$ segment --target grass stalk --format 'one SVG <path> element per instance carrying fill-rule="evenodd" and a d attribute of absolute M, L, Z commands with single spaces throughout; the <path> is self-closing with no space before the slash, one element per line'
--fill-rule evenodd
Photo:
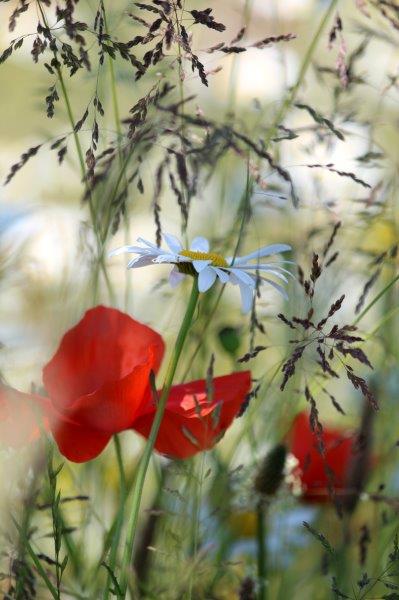
<path fill-rule="evenodd" d="M 364 309 L 357 317 L 352 324 L 357 325 L 360 321 L 379 300 L 392 288 L 399 279 L 399 273 L 382 289 Z"/>
<path fill-rule="evenodd" d="M 267 600 L 267 588 L 266 584 L 267 570 L 267 561 L 266 538 L 266 523 L 265 506 L 263 502 L 259 501 L 256 512 L 257 520 L 257 528 L 256 532 L 257 542 L 257 564 L 258 586 L 258 600 Z"/>
<path fill-rule="evenodd" d="M 199 296 L 197 278 L 194 278 L 191 293 L 186 310 L 176 341 L 173 353 L 169 362 L 162 391 L 159 400 L 157 409 L 150 433 L 137 472 L 131 503 L 131 509 L 127 529 L 127 534 L 122 562 L 121 575 L 120 579 L 123 598 L 126 596 L 128 580 L 128 573 L 132 563 L 132 557 L 135 537 L 142 495 L 146 476 L 151 457 L 163 416 L 182 350 L 192 322 Z"/>
<path fill-rule="evenodd" d="M 124 518 L 125 514 L 125 507 L 127 492 L 126 477 L 123 460 L 121 443 L 118 435 L 117 434 L 113 437 L 118 467 L 120 482 L 120 486 L 119 491 L 120 495 L 118 512 L 112 539 L 109 561 L 109 569 L 107 576 L 106 586 L 104 592 L 103 600 L 108 600 L 110 596 L 110 592 L 112 581 L 110 573 L 115 571 L 120 540 L 123 529 Z"/>

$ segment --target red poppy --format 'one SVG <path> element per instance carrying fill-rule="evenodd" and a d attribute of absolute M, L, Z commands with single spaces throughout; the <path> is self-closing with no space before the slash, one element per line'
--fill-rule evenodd
<path fill-rule="evenodd" d="M 149 384 L 150 371 L 157 372 L 164 354 L 164 344 L 160 335 L 148 327 L 115 309 L 99 306 L 88 311 L 79 323 L 65 334 L 55 355 L 43 370 L 43 382 L 51 400 L 51 408 L 48 412 L 52 431 L 62 454 L 72 461 L 82 462 L 95 458 L 106 446 L 113 434 L 129 429 L 134 429 L 148 437 L 156 410 L 153 402 Z M 172 387 L 156 445 L 157 450 L 169 456 L 185 458 L 214 445 L 237 414 L 250 388 L 250 372 L 243 372 L 215 379 L 213 401 L 207 402 L 204 381 Z"/>
<path fill-rule="evenodd" d="M 50 414 L 51 429 L 62 454 L 72 461 L 83 462 L 96 457 L 104 448 L 114 434 L 130 428 L 140 412 L 147 391 L 150 372 L 157 372 L 164 354 L 164 344 L 160 335 L 148 327 L 132 319 L 127 315 L 115 309 L 99 306 L 88 311 L 79 323 L 65 334 L 55 355 L 43 369 L 43 383 L 51 399 L 52 407 Z"/>
<path fill-rule="evenodd" d="M 6 446 L 17 448 L 37 439 L 40 435 L 41 408 L 48 403 L 46 400 L 39 397 L 23 393 L 9 387 L 0 386 L 0 442 Z"/>
<path fill-rule="evenodd" d="M 222 436 L 239 412 L 251 386 L 250 371 L 214 378 L 212 399 L 208 400 L 205 380 L 200 380 L 172 387 L 155 446 L 158 451 L 169 456 L 179 458 L 187 458 L 194 455 L 199 451 L 211 448 Z M 147 438 L 149 434 L 155 413 L 155 405 L 150 412 L 138 418 L 133 428 Z"/>
<path fill-rule="evenodd" d="M 356 436 L 336 429 L 323 428 L 322 438 L 325 448 L 325 457 L 323 458 L 318 448 L 318 437 L 311 429 L 308 412 L 301 412 L 295 419 L 290 434 L 290 451 L 297 459 L 299 463 L 296 473 L 300 478 L 303 489 L 303 499 L 310 502 L 326 502 L 332 498 L 328 488 L 332 485 L 337 496 L 345 494 L 347 487 L 347 477 L 354 456 Z M 331 474 L 329 477 L 328 470 Z"/>

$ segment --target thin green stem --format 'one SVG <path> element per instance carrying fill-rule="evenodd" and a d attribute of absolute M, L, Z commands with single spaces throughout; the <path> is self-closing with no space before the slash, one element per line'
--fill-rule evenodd
<path fill-rule="evenodd" d="M 117 144 L 119 161 L 120 167 L 124 175 L 125 184 L 127 188 L 126 168 L 124 164 L 121 142 L 122 140 L 122 131 L 118 98 L 117 91 L 114 63 L 114 59 L 108 54 L 108 59 L 110 78 L 111 91 L 114 119 L 117 135 Z M 131 286 L 131 277 L 126 274 L 125 299 L 125 309 L 128 309 Z M 125 244 L 128 244 L 129 240 L 128 238 L 129 234 L 129 220 L 128 211 L 124 210 L 124 222 Z M 104 27 L 107 34 L 109 34 L 108 24 L 106 15 L 105 6 L 103 6 Z"/>
<path fill-rule="evenodd" d="M 194 278 L 190 297 L 184 317 L 176 340 L 175 347 L 168 366 L 161 394 L 159 400 L 157 409 L 152 426 L 137 472 L 131 505 L 132 506 L 127 529 L 127 535 L 122 562 L 121 583 L 120 583 L 124 599 L 127 591 L 128 572 L 131 567 L 133 549 L 138 520 L 140 505 L 146 476 L 152 453 L 163 417 L 166 405 L 184 344 L 190 328 L 199 297 L 197 278 Z"/>
<path fill-rule="evenodd" d="M 321 36 L 330 18 L 338 3 L 338 0 L 331 0 L 331 1 L 321 20 L 318 28 L 309 46 L 302 62 L 300 70 L 296 82 L 288 94 L 276 115 L 273 126 L 269 129 L 264 143 L 266 148 L 268 147 L 276 132 L 276 129 L 285 117 L 287 112 L 294 102 L 305 77 Z"/>
<path fill-rule="evenodd" d="M 355 320 L 353 324 L 357 325 L 360 321 L 369 311 L 387 292 L 399 279 L 399 275 L 398 273 L 383 289 L 365 308 L 358 316 Z"/>
<path fill-rule="evenodd" d="M 195 561 L 198 550 L 198 546 L 200 526 L 201 503 L 202 497 L 202 489 L 204 477 L 205 457 L 205 453 L 202 453 L 200 457 L 200 466 L 198 483 L 195 474 L 195 459 L 193 460 L 194 480 L 194 486 L 193 515 L 192 542 L 192 550 L 193 566 L 195 566 Z M 191 599 L 193 594 L 194 578 L 196 571 L 193 567 L 190 574 L 189 589 L 189 598 Z"/>
<path fill-rule="evenodd" d="M 379 329 L 385 324 L 394 316 L 399 312 L 399 306 L 396 306 L 390 311 L 386 314 L 383 317 L 377 324 L 371 332 L 370 332 L 366 335 L 366 339 L 368 339 L 374 336 Z"/>
<path fill-rule="evenodd" d="M 323 17 L 302 62 L 298 77 L 296 82 L 292 88 L 278 111 L 273 123 L 269 129 L 264 144 L 266 150 L 267 150 L 275 134 L 277 128 L 284 118 L 287 112 L 295 100 L 299 89 L 306 75 L 318 43 L 322 34 L 333 11 L 338 4 L 338 0 L 332 0 Z M 208 320 L 203 329 L 203 335 L 194 351 L 192 359 L 196 356 L 202 345 L 202 340 L 207 328 L 207 324 L 211 322 L 212 318 L 218 307 L 224 291 L 224 285 L 219 294 Z M 252 189 L 254 183 L 253 178 L 250 178 L 245 191 L 246 198 Z M 242 202 L 240 202 L 239 211 L 242 206 Z M 243 226 L 243 222 L 241 222 L 241 227 Z"/>
<path fill-rule="evenodd" d="M 117 460 L 120 482 L 120 494 L 118 514 L 113 535 L 109 560 L 109 568 L 106 585 L 104 592 L 104 600 L 109 600 L 111 584 L 112 583 L 110 573 L 115 571 L 118 549 L 124 521 L 126 497 L 127 493 L 126 476 L 124 468 L 121 444 L 118 434 L 113 437 Z"/>
<path fill-rule="evenodd" d="M 73 112 L 68 92 L 63 75 L 62 70 L 57 58 L 57 53 L 54 49 L 53 53 L 56 63 L 56 70 L 68 116 L 69 121 L 72 129 L 75 144 L 79 162 L 82 180 L 84 183 L 86 180 L 86 168 L 84 156 L 78 133 L 75 129 L 76 121 Z M 102 270 L 112 304 L 115 298 L 111 282 L 108 275 L 101 246 L 101 238 L 98 230 L 95 207 L 91 193 L 88 193 L 88 199 L 90 215 L 94 234 L 96 238 L 98 255 L 97 260 L 99 264 L 99 268 L 95 269 L 94 294 L 94 301 L 97 301 L 98 291 L 98 277 L 100 269 Z M 44 24 L 49 29 L 46 15 L 39 0 L 38 6 Z"/>
<path fill-rule="evenodd" d="M 28 539 L 26 534 L 23 530 L 13 518 L 13 520 L 15 525 L 19 532 L 22 539 L 23 539 L 23 543 L 27 550 L 38 572 L 52 596 L 56 600 L 58 600 L 59 597 L 56 589 L 51 582 L 46 572 L 31 545 Z"/>
<path fill-rule="evenodd" d="M 266 539 L 266 522 L 265 507 L 262 501 L 259 501 L 257 508 L 257 568 L 259 592 L 258 593 L 258 600 L 266 600 L 267 596 L 266 580 L 267 574 L 267 562 Z"/>
<path fill-rule="evenodd" d="M 244 229 L 247 218 L 250 199 L 251 185 L 251 179 L 249 173 L 249 158 L 248 156 L 247 165 L 247 175 L 246 184 L 240 204 L 239 211 L 242 210 L 242 215 L 240 223 L 240 227 L 233 255 L 233 262 L 238 253 L 244 232 Z M 190 359 L 182 380 L 184 381 L 187 376 L 196 357 L 202 346 L 203 340 L 208 328 L 212 321 L 212 317 L 216 312 L 222 297 L 226 285 L 223 285 L 218 295 L 214 305 L 211 309 L 207 317 L 205 324 L 203 325 L 201 337 Z"/>

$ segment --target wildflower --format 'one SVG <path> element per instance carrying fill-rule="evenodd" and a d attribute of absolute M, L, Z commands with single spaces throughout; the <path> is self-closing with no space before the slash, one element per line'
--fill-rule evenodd
<path fill-rule="evenodd" d="M 98 306 L 86 312 L 81 321 L 64 335 L 56 353 L 43 370 L 43 382 L 51 400 L 51 429 L 61 453 L 71 461 L 82 462 L 95 458 L 104 448 L 114 434 L 130 428 L 142 409 L 143 401 L 147 392 L 150 373 L 158 371 L 164 352 L 164 344 L 161 336 L 150 328 L 134 320 L 120 311 L 102 306 Z"/>
<path fill-rule="evenodd" d="M 12 395 L 16 397 L 18 414 L 24 415 L 33 398 L 37 403 L 37 408 L 43 411 L 61 453 L 72 462 L 84 462 L 95 458 L 107 445 L 113 434 L 132 428 L 145 436 L 149 435 L 156 411 L 156 407 L 149 381 L 151 372 L 157 373 L 164 355 L 164 342 L 157 332 L 115 309 L 99 306 L 86 312 L 80 322 L 65 334 L 56 353 L 43 370 L 43 382 L 50 398 L 31 397 L 13 390 Z M 214 378 L 212 399 L 208 398 L 204 380 L 173 386 L 170 392 L 164 416 L 155 446 L 158 451 L 170 457 L 186 458 L 211 447 L 218 442 L 239 412 L 252 384 L 249 371 Z M 8 415 L 0 399 L 0 442 L 8 435 Z M 37 427 L 29 412 L 24 431 L 26 442 L 30 439 Z"/>
<path fill-rule="evenodd" d="M 211 252 L 208 240 L 203 237 L 196 237 L 192 242 L 189 249 L 185 249 L 179 240 L 171 234 L 164 234 L 163 238 L 169 249 L 161 248 L 142 238 L 137 240 L 142 246 L 124 246 L 111 252 L 110 256 L 126 253 L 131 253 L 139 255 L 128 263 L 128 268 L 139 268 L 154 264 L 160 264 L 165 263 L 173 265 L 169 280 L 172 287 L 177 286 L 186 275 L 193 275 L 198 276 L 198 288 L 200 292 L 207 292 L 218 278 L 223 285 L 229 283 L 239 286 L 243 312 L 247 313 L 251 310 L 253 298 L 258 281 L 270 285 L 286 299 L 287 295 L 282 285 L 269 278 L 270 274 L 287 284 L 286 274 L 291 274 L 277 263 L 259 263 L 260 258 L 277 254 L 291 250 L 290 246 L 283 244 L 276 244 L 263 247 L 247 255 L 240 257 L 230 257 L 226 258 L 219 254 Z"/>
<path fill-rule="evenodd" d="M 45 399 L 20 392 L 12 388 L 5 386 L 0 386 L 0 441 L 1 445 L 14 448 L 20 447 L 37 439 L 40 435 L 39 419 L 41 414 L 40 407 L 46 403 Z"/>
<path fill-rule="evenodd" d="M 348 487 L 348 475 L 355 450 L 356 442 L 356 436 L 340 430 L 324 428 L 321 436 L 325 449 L 324 458 L 320 450 L 318 436 L 310 428 L 309 415 L 305 412 L 301 412 L 295 419 L 289 436 L 290 440 L 290 450 L 298 462 L 294 470 L 296 477 L 300 479 L 302 490 L 302 497 L 305 501 L 317 503 L 329 502 L 331 495 L 330 488 L 338 496 L 345 495 L 349 492 Z"/>
<path fill-rule="evenodd" d="M 212 398 L 208 399 L 207 394 L 207 384 L 205 380 L 201 380 L 174 386 L 171 391 L 155 445 L 156 449 L 161 453 L 179 458 L 187 458 L 202 450 L 209 449 L 217 443 L 238 414 L 245 399 L 250 389 L 250 373 L 247 371 L 214 378 L 212 382 L 213 393 Z M 149 411 L 134 422 L 134 429 L 146 437 L 149 435 L 156 408 L 152 401 Z"/>

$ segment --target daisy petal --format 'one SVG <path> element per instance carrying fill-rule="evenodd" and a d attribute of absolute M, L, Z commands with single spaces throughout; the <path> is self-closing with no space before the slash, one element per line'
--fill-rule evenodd
<path fill-rule="evenodd" d="M 132 246 L 127 245 L 120 247 L 113 250 L 108 253 L 108 256 L 111 257 L 119 255 L 125 253 L 143 253 L 147 252 L 146 250 L 142 248 L 137 246 Z"/>
<path fill-rule="evenodd" d="M 241 294 L 241 298 L 242 312 L 245 314 L 249 312 L 251 310 L 253 301 L 253 288 L 252 288 L 247 285 L 243 283 L 239 283 L 240 292 Z"/>
<path fill-rule="evenodd" d="M 205 269 L 212 262 L 209 260 L 195 260 L 191 262 L 195 270 L 199 273 Z"/>
<path fill-rule="evenodd" d="M 250 270 L 255 270 L 269 272 L 273 272 L 278 271 L 283 272 L 295 279 L 295 276 L 288 270 L 282 267 L 277 263 L 272 263 L 268 264 L 255 264 L 235 265 L 234 267 L 235 269 Z"/>
<path fill-rule="evenodd" d="M 239 283 L 243 283 L 251 287 L 254 287 L 256 282 L 256 276 L 255 279 L 249 274 L 244 271 L 239 270 L 234 268 L 229 268 L 228 270 L 236 277 Z"/>
<path fill-rule="evenodd" d="M 153 262 L 153 256 L 151 255 L 143 255 L 133 259 L 128 263 L 127 267 L 128 269 L 145 267 L 146 266 L 151 265 Z"/>
<path fill-rule="evenodd" d="M 175 236 L 170 234 L 165 233 L 163 236 L 164 239 L 169 248 L 173 253 L 178 254 L 182 249 L 183 248 L 181 243 L 179 239 Z"/>
<path fill-rule="evenodd" d="M 140 237 L 136 239 L 138 240 L 137 241 L 156 251 L 158 253 L 163 253 L 164 251 L 162 250 L 157 246 L 151 242 Z"/>
<path fill-rule="evenodd" d="M 284 244 L 272 244 L 274 245 L 269 245 L 259 249 L 247 255 L 240 257 L 236 257 L 233 264 L 241 264 L 246 262 L 249 260 L 258 259 L 263 257 L 272 255 L 291 250 L 291 246 Z"/>
<path fill-rule="evenodd" d="M 210 289 L 210 288 L 214 283 L 216 279 L 216 273 L 213 268 L 207 267 L 209 268 L 204 269 L 199 273 L 198 280 L 198 290 L 201 292 L 205 292 Z"/>
<path fill-rule="evenodd" d="M 275 282 L 266 278 L 262 278 L 262 281 L 272 286 L 277 291 L 287 300 L 288 300 L 288 295 L 283 287 L 278 284 Z"/>
<path fill-rule="evenodd" d="M 194 238 L 191 244 L 190 249 L 191 251 L 204 252 L 209 252 L 209 243 L 207 239 L 203 237 L 199 236 L 199 237 Z"/>
<path fill-rule="evenodd" d="M 225 271 L 217 267 L 213 267 L 217 275 L 222 283 L 224 284 L 228 283 L 230 279 L 229 274 Z"/>
<path fill-rule="evenodd" d="M 172 287 L 172 288 L 176 288 L 181 282 L 184 278 L 185 276 L 184 274 L 179 272 L 177 268 L 173 268 L 169 276 L 169 282 Z"/>
<path fill-rule="evenodd" d="M 288 279 L 285 276 L 285 275 L 277 271 L 271 269 L 267 271 L 267 272 L 273 275 L 286 283 L 288 283 Z M 259 279 L 269 281 L 268 279 L 260 275 L 259 274 Z M 254 275 L 255 277 L 256 279 L 256 275 Z"/>
<path fill-rule="evenodd" d="M 153 258 L 153 263 L 172 263 L 172 264 L 176 262 L 176 257 L 174 254 L 168 253 L 163 253 Z"/>

